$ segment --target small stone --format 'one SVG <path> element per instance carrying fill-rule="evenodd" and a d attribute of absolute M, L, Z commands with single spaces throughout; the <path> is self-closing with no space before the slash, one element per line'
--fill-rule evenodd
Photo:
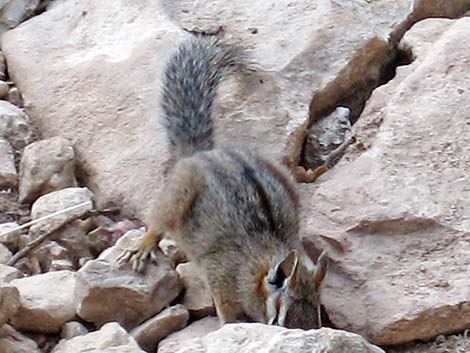
<path fill-rule="evenodd" d="M 0 100 L 0 136 L 1 136 L 9 141 L 15 150 L 21 150 L 35 140 L 35 134 L 29 118 L 25 113 L 25 112 L 9 102 Z"/>
<path fill-rule="evenodd" d="M 23 203 L 28 202 L 32 202 L 40 196 L 50 192 L 76 186 L 77 182 L 75 178 L 75 154 L 72 146 L 69 141 L 61 137 L 54 137 L 49 139 L 38 141 L 27 146 L 24 151 L 20 164 L 19 201 Z"/>
<path fill-rule="evenodd" d="M 86 188 L 67 188 L 62 190 L 56 191 L 42 196 L 35 201 L 32 207 L 31 215 L 33 220 L 37 219 L 68 208 L 82 204 L 82 206 L 39 223 L 30 228 L 30 234 L 33 239 L 46 232 L 49 232 L 70 218 L 82 215 L 93 208 L 92 198 L 93 194 Z M 88 241 L 86 236 L 89 224 L 85 221 L 77 220 L 64 227 L 54 235 L 53 240 L 58 244 L 51 243 L 51 245 L 46 244 L 39 248 L 35 253 L 37 255 L 43 269 L 47 271 L 52 260 L 57 259 L 70 260 L 75 263 L 80 257 L 91 257 Z"/>
<path fill-rule="evenodd" d="M 112 322 L 103 325 L 99 331 L 94 332 L 68 339 L 62 339 L 52 351 L 51 353 L 103 353 L 107 352 L 124 353 L 144 353 L 132 337 L 117 323 Z"/>
<path fill-rule="evenodd" d="M 158 345 L 158 353 L 173 353 L 182 350 L 187 346 L 186 343 L 191 341 L 195 339 L 201 338 L 212 332 L 217 331 L 220 327 L 220 320 L 216 317 L 207 317 L 200 320 L 194 322 L 185 328 L 170 335 L 161 341 Z"/>
<path fill-rule="evenodd" d="M 5 80 L 6 78 L 6 64 L 4 56 L 2 52 L 0 52 L 0 80 Z"/>
<path fill-rule="evenodd" d="M 144 232 L 136 230 L 131 230 L 118 241 L 115 246 L 106 250 L 95 260 L 89 261 L 77 272 L 79 283 L 76 288 L 75 298 L 77 314 L 84 320 L 99 326 L 106 322 L 115 321 L 120 323 L 127 329 L 131 329 L 159 312 L 176 298 L 182 289 L 182 285 L 174 269 L 162 253 L 157 253 L 157 264 L 149 263 L 143 274 L 133 272 L 128 264 L 117 264 L 116 259 L 125 249 L 134 248 Z"/>
<path fill-rule="evenodd" d="M 20 271 L 14 267 L 1 264 L 0 265 L 0 285 L 4 285 L 2 284 L 7 283 L 15 279 L 24 277 L 24 274 Z"/>
<path fill-rule="evenodd" d="M 23 106 L 23 100 L 20 92 L 17 87 L 11 87 L 8 93 L 8 101 L 10 101 L 10 102 L 18 107 L 22 108 Z"/>
<path fill-rule="evenodd" d="M 164 310 L 160 313 L 145 322 L 130 332 L 131 336 L 135 339 L 141 348 L 148 352 L 154 352 L 159 341 L 161 340 L 170 334 L 185 327 L 189 318 L 189 312 L 183 305 L 179 304 Z"/>
<path fill-rule="evenodd" d="M 11 281 L 10 284 L 17 287 L 20 293 L 20 307 L 16 314 L 11 318 L 11 322 L 14 327 L 18 329 L 39 333 L 58 333 L 66 322 L 73 320 L 76 316 L 75 314 L 74 295 L 77 277 L 75 272 L 67 271 L 57 271 L 28 277 Z"/>
<path fill-rule="evenodd" d="M 0 189 L 11 188 L 17 186 L 17 180 L 18 176 L 16 171 L 14 153 L 12 147 L 8 141 L 0 136 Z"/>
<path fill-rule="evenodd" d="M 12 326 L 6 324 L 0 328 L 0 352 L 11 353 L 42 353 L 35 341 L 27 337 L 15 330 Z"/>
<path fill-rule="evenodd" d="M 16 222 L 10 222 L 6 223 L 0 224 L 0 243 L 4 245 L 11 251 L 15 251 L 18 249 L 19 237 L 19 232 L 14 232 L 3 235 L 1 235 L 9 231 L 18 227 L 20 225 Z"/>
<path fill-rule="evenodd" d="M 163 253 L 176 265 L 182 263 L 187 262 L 187 258 L 185 254 L 182 250 L 177 247 L 176 242 L 172 239 L 167 238 L 163 238 L 159 243 L 159 246 Z"/>
<path fill-rule="evenodd" d="M 202 317 L 215 314 L 215 309 L 209 287 L 208 287 L 197 269 L 191 261 L 187 263 L 179 264 L 176 269 L 177 272 L 185 288 L 185 293 L 183 299 L 183 304 L 194 317 Z"/>
<path fill-rule="evenodd" d="M 0 327 L 6 323 L 11 317 L 13 315 L 18 311 L 20 304 L 20 294 L 17 288 L 13 286 L 7 285 L 3 285 L 5 286 L 0 287 Z"/>
<path fill-rule="evenodd" d="M 0 244 L 0 264 L 5 265 L 12 256 L 12 254 L 8 248 L 2 244 Z"/>
<path fill-rule="evenodd" d="M 87 329 L 84 325 L 77 321 L 72 321 L 64 324 L 61 331 L 60 337 L 68 340 L 74 337 L 80 336 L 88 334 L 88 330 Z"/>
<path fill-rule="evenodd" d="M 5 99 L 8 95 L 9 90 L 9 86 L 7 82 L 3 81 L 0 80 L 0 99 Z"/>
<path fill-rule="evenodd" d="M 75 270 L 75 267 L 71 260 L 67 259 L 55 259 L 51 261 L 51 263 L 49 269 L 50 272 L 67 270 L 71 271 Z"/>

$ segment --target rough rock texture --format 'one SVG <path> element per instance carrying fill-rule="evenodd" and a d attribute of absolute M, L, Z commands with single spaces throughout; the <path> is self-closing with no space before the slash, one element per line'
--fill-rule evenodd
<path fill-rule="evenodd" d="M 158 353 L 173 353 L 177 351 L 182 351 L 186 347 L 186 343 L 196 339 L 201 338 L 212 332 L 217 331 L 220 327 L 220 320 L 216 317 L 206 317 L 206 318 L 196 321 L 191 324 L 187 327 L 181 330 L 170 335 L 166 338 L 161 341 L 158 345 Z"/>
<path fill-rule="evenodd" d="M 291 146 L 299 155 L 305 129 L 312 92 L 326 87 L 353 58 L 358 50 L 376 36 L 385 38 L 392 30 L 393 25 L 405 19 L 412 12 L 413 0 L 386 1 L 266 1 L 255 4 L 251 1 L 228 2 L 220 0 L 208 2 L 185 1 L 175 2 L 159 0 L 121 3 L 110 0 L 100 1 L 63 1 L 49 11 L 2 36 L 2 47 L 8 60 L 10 73 L 23 95 L 25 103 L 45 137 L 61 135 L 72 141 L 92 188 L 102 203 L 110 201 L 123 205 L 147 221 L 152 202 L 156 199 L 163 180 L 163 165 L 168 156 L 164 133 L 159 123 L 160 112 L 158 104 L 162 70 L 167 58 L 178 43 L 189 35 L 184 30 L 214 32 L 222 25 L 226 32 L 245 41 L 252 49 L 254 59 L 266 73 L 245 82 L 234 83 L 221 91 L 217 125 L 218 140 L 260 149 L 278 160 L 285 154 L 290 154 Z M 379 74 L 381 63 L 364 58 L 363 62 L 370 65 L 371 77 Z M 388 44 L 378 39 L 377 52 L 380 59 L 387 54 Z M 425 8 L 433 8 L 434 1 L 428 1 Z"/>
<path fill-rule="evenodd" d="M 17 183 L 17 174 L 15 164 L 14 153 L 12 147 L 9 142 L 5 138 L 0 137 L 0 189 L 15 187 Z"/>
<path fill-rule="evenodd" d="M 107 352 L 124 353 L 144 353 L 132 337 L 117 323 L 109 323 L 105 325 L 98 331 L 81 336 L 76 337 L 68 340 L 61 340 L 57 346 L 53 349 L 52 353 L 103 353 Z"/>
<path fill-rule="evenodd" d="M 31 215 L 34 220 L 71 207 L 85 203 L 84 205 L 39 223 L 30 228 L 30 236 L 27 238 L 34 238 L 38 236 L 42 233 L 50 231 L 72 217 L 80 215 L 93 208 L 92 199 L 93 195 L 88 188 L 67 188 L 58 191 L 52 192 L 42 196 L 36 200 L 32 206 Z M 77 220 L 57 231 L 53 238 L 55 242 L 46 243 L 40 247 L 35 252 L 43 270 L 48 270 L 53 260 L 64 260 L 75 261 L 82 257 L 91 257 L 91 253 L 88 246 L 88 240 L 86 235 L 89 227 L 88 222 Z"/>
<path fill-rule="evenodd" d="M 34 12 L 39 4 L 40 0 L 9 0 L 5 1 L 0 1 L 0 34 L 10 29 L 16 27 L 20 23 L 34 14 Z"/>
<path fill-rule="evenodd" d="M 158 349 L 158 353 L 181 353 L 185 352 L 198 353 L 214 352 L 225 353 L 246 353 L 250 352 L 277 353 L 285 352 L 306 353 L 342 353 L 346 351 L 350 353 L 385 353 L 380 348 L 370 344 L 359 335 L 327 328 L 309 331 L 288 329 L 277 326 L 271 326 L 260 324 L 229 324 L 216 331 L 205 336 L 183 342 L 185 346 L 175 350 Z"/>
<path fill-rule="evenodd" d="M 116 263 L 116 259 L 126 248 L 135 246 L 142 232 L 134 230 L 129 232 L 117 242 L 115 246 L 105 251 L 95 260 L 87 262 L 78 272 L 79 281 L 75 295 L 77 306 L 77 314 L 83 319 L 99 326 L 106 322 L 115 321 L 120 323 L 127 329 L 131 329 L 159 312 L 176 298 L 182 289 L 182 285 L 176 273 L 162 253 L 157 254 L 158 264 L 150 264 L 142 275 L 133 272 L 129 265 L 121 265 Z"/>
<path fill-rule="evenodd" d="M 9 249 L 12 251 L 17 249 L 19 241 L 19 237 L 18 233 L 15 232 L 6 234 L 7 235 L 1 235 L 3 234 L 17 227 L 18 227 L 18 223 L 14 222 L 7 222 L 9 223 L 4 223 L 0 224 L 0 243 L 4 245 Z"/>
<path fill-rule="evenodd" d="M 12 254 L 8 248 L 2 244 L 0 244 L 0 264 L 6 264 L 11 257 L 12 257 Z"/>
<path fill-rule="evenodd" d="M 8 283 L 9 282 L 14 279 L 21 278 L 24 276 L 22 272 L 15 268 L 10 266 L 0 264 L 0 284 Z"/>
<path fill-rule="evenodd" d="M 64 324 L 61 330 L 60 334 L 61 338 L 70 339 L 74 337 L 84 335 L 88 333 L 87 329 L 84 325 L 77 321 L 72 321 Z"/>
<path fill-rule="evenodd" d="M 76 273 L 69 271 L 58 271 L 14 280 L 10 282 L 11 285 L 17 287 L 20 293 L 20 308 L 11 320 L 12 325 L 17 329 L 41 333 L 58 333 L 65 322 L 73 320 L 75 316 L 74 293 L 77 281 L 76 277 Z"/>
<path fill-rule="evenodd" d="M 135 339 L 141 348 L 148 352 L 154 352 L 157 346 L 158 342 L 170 334 L 185 327 L 189 318 L 189 313 L 185 306 L 180 304 L 173 306 L 166 309 L 154 317 L 148 320 L 130 332 L 131 336 Z"/>
<path fill-rule="evenodd" d="M 15 314 L 20 306 L 20 293 L 16 287 L 7 285 L 0 287 L 0 328 L 9 320 L 11 316 Z"/>
<path fill-rule="evenodd" d="M 470 108 L 470 62 L 468 55 L 470 44 L 466 39 L 470 29 L 470 17 L 457 20 L 427 20 L 418 24 L 405 36 L 404 41 L 411 46 L 416 59 L 411 65 L 399 68 L 395 79 L 375 91 L 354 129 L 358 142 L 335 169 L 321 177 L 317 188 L 303 187 L 304 206 L 308 215 L 304 220 L 308 241 L 316 242 L 319 234 L 330 239 L 329 253 L 333 260 L 323 290 L 322 300 L 332 322 L 339 327 L 361 333 L 377 344 L 391 344 L 420 339 L 428 339 L 440 334 L 459 331 L 470 327 L 470 189 L 467 182 L 470 169 L 470 117 L 466 113 Z"/>
<path fill-rule="evenodd" d="M 61 137 L 54 137 L 49 139 L 38 141 L 27 146 L 23 154 L 20 165 L 20 173 L 19 198 L 20 202 L 32 202 L 40 196 L 50 192 L 76 186 L 77 182 L 75 178 L 75 154 L 72 146 L 67 140 Z"/>
<path fill-rule="evenodd" d="M 190 312 L 192 316 L 201 317 L 215 314 L 215 308 L 213 302 L 211 293 L 209 288 L 201 276 L 196 267 L 193 263 L 189 262 L 180 264 L 175 268 L 183 284 L 185 291 L 182 303 Z"/>
<path fill-rule="evenodd" d="M 15 149 L 21 149 L 35 140 L 35 135 L 28 117 L 21 109 L 8 102 L 0 100 L 0 135 L 9 141 Z"/>
<path fill-rule="evenodd" d="M 167 238 L 163 238 L 159 243 L 159 247 L 162 251 L 175 265 L 186 262 L 187 258 L 185 254 L 182 250 L 177 247 L 176 243 L 173 239 Z"/>
<path fill-rule="evenodd" d="M 35 341 L 25 336 L 18 332 L 12 327 L 6 324 L 0 328 L 0 352 L 11 353 L 41 353 L 41 351 L 38 347 Z"/>

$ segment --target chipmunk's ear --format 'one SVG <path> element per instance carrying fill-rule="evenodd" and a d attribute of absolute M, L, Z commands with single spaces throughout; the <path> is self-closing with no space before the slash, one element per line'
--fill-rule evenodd
<path fill-rule="evenodd" d="M 313 275 L 316 287 L 318 288 L 322 282 L 325 277 L 328 266 L 329 261 L 328 258 L 326 251 L 322 251 L 317 261 L 316 267 Z"/>
<path fill-rule="evenodd" d="M 296 273 L 298 266 L 298 254 L 296 250 L 291 250 L 276 266 L 270 277 L 269 282 L 279 288 L 283 287 L 285 280 L 288 279 L 290 284 L 294 284 L 296 283 L 291 283 L 292 281 L 296 282 Z"/>

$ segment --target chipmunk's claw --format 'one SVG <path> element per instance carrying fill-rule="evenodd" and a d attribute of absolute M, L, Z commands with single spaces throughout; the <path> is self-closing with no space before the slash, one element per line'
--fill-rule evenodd
<path fill-rule="evenodd" d="M 117 262 L 121 264 L 126 263 L 130 263 L 133 270 L 138 273 L 142 273 L 145 269 L 150 260 L 151 261 L 157 264 L 157 257 L 155 249 L 138 248 L 140 249 L 129 249 L 125 250 L 121 253 L 117 259 Z"/>

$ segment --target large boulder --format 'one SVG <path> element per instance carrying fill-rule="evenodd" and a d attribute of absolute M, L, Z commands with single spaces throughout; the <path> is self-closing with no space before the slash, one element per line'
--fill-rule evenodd
<path fill-rule="evenodd" d="M 326 241 L 332 261 L 323 292 L 322 300 L 331 320 L 337 326 L 361 333 L 376 344 L 393 344 L 420 339 L 429 339 L 437 335 L 463 330 L 470 327 L 470 191 L 468 183 L 470 168 L 470 117 L 466 112 L 470 110 L 470 67 L 468 34 L 470 30 L 470 17 L 457 20 L 427 20 L 417 24 L 405 35 L 404 41 L 412 50 L 416 59 L 411 65 L 398 68 L 396 77 L 388 84 L 375 90 L 361 117 L 353 129 L 357 142 L 334 169 L 320 178 L 318 187 L 305 186 L 303 190 L 304 224 L 307 245 L 318 246 L 320 238 Z"/>
<path fill-rule="evenodd" d="M 164 170 L 161 166 L 169 159 L 165 135 L 160 123 L 159 95 L 163 68 L 170 54 L 181 41 L 189 36 L 188 32 L 216 33 L 222 28 L 253 48 L 252 55 L 261 70 L 254 78 L 231 83 L 221 91 L 217 113 L 217 141 L 258 148 L 274 158 L 298 159 L 305 135 L 312 92 L 327 89 L 315 106 L 318 111 L 334 103 L 336 94 L 346 95 L 345 91 L 354 91 L 354 82 L 379 81 L 382 66 L 392 60 L 389 44 L 384 39 L 412 14 L 414 0 L 384 1 L 266 1 L 259 3 L 247 0 L 232 2 L 220 0 L 205 2 L 192 1 L 174 2 L 159 0 L 121 3 L 112 0 L 98 1 L 78 1 L 62 1 L 50 10 L 2 36 L 2 48 L 8 61 L 10 75 L 21 90 L 27 109 L 45 137 L 60 135 L 72 141 L 84 171 L 84 175 L 101 203 L 111 202 L 124 205 L 128 210 L 147 220 L 153 203 L 162 185 Z M 438 10 L 442 13 L 461 4 L 454 3 L 436 8 L 437 1 L 425 1 L 418 9 L 432 14 Z M 340 73 L 352 86 L 330 85 Z M 361 68 L 346 70 L 351 62 Z"/>

